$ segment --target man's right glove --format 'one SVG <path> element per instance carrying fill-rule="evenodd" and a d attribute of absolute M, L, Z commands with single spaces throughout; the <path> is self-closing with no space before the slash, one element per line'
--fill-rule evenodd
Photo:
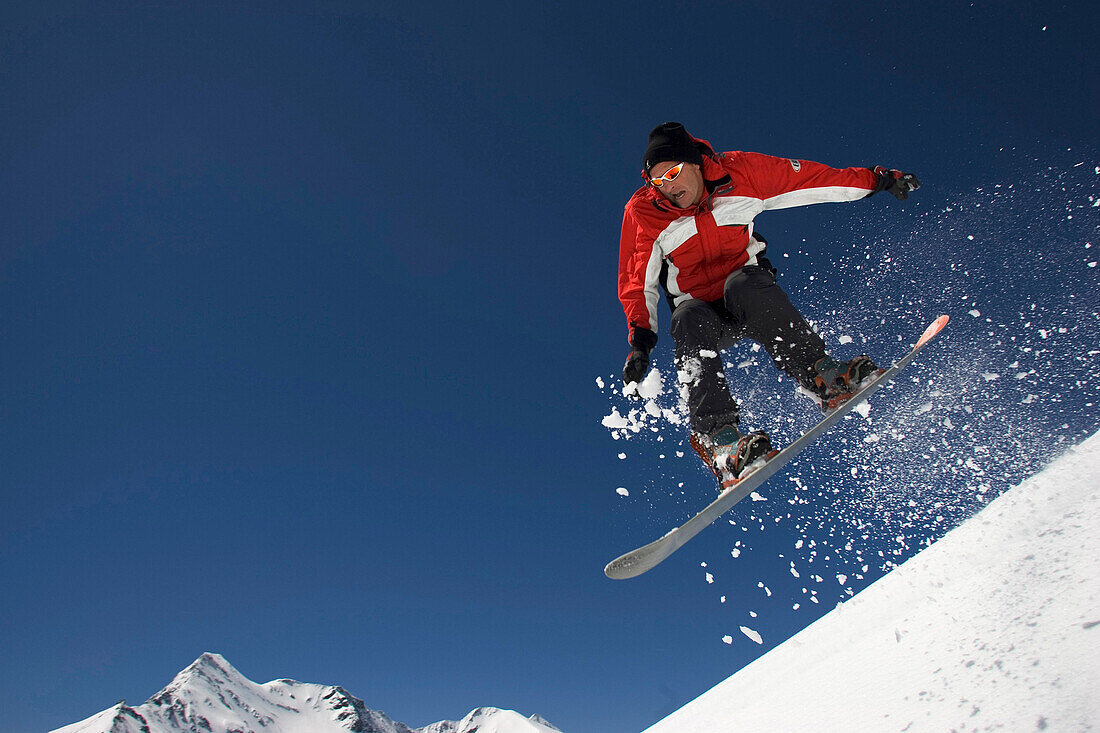
<path fill-rule="evenodd" d="M 623 372 L 623 379 L 624 385 L 642 381 L 648 371 L 650 362 L 648 353 L 640 349 L 634 349 L 629 354 L 626 361 Z"/>
<path fill-rule="evenodd" d="M 628 386 L 632 383 L 640 383 L 645 376 L 650 364 L 649 355 L 656 345 L 658 338 L 656 333 L 648 329 L 637 327 L 632 325 L 630 343 L 632 350 L 628 356 L 624 366 L 623 375 L 624 386 Z"/>
<path fill-rule="evenodd" d="M 888 169 L 882 166 L 877 166 L 871 170 L 879 176 L 878 184 L 872 194 L 885 190 L 900 200 L 908 199 L 909 193 L 919 188 L 921 184 L 915 175 L 892 169 Z"/>

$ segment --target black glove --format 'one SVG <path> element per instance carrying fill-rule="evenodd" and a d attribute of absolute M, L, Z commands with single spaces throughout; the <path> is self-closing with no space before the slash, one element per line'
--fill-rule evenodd
<path fill-rule="evenodd" d="M 626 361 L 623 372 L 623 379 L 624 385 L 628 385 L 634 382 L 641 382 L 645 376 L 649 368 L 650 362 L 648 353 L 640 349 L 634 349 L 629 354 Z"/>
<path fill-rule="evenodd" d="M 624 385 L 628 385 L 634 382 L 641 382 L 648 370 L 650 364 L 649 355 L 656 345 L 658 338 L 656 333 L 648 329 L 637 327 L 632 324 L 630 342 L 632 350 L 628 356 L 623 371 L 623 377 Z"/>
<path fill-rule="evenodd" d="M 921 184 L 914 174 L 908 173 L 893 169 L 888 169 L 882 166 L 877 166 L 871 170 L 878 175 L 879 179 L 876 187 L 872 194 L 885 190 L 900 200 L 908 199 L 909 193 L 919 188 Z"/>

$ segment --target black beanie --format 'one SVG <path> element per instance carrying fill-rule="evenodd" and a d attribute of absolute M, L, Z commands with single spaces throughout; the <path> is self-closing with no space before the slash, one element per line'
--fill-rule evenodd
<path fill-rule="evenodd" d="M 657 126 L 649 133 L 648 144 L 643 160 L 643 167 L 647 174 L 654 165 L 661 162 L 688 162 L 698 164 L 702 164 L 702 155 L 695 142 L 687 132 L 682 124 L 677 122 L 666 122 Z"/>

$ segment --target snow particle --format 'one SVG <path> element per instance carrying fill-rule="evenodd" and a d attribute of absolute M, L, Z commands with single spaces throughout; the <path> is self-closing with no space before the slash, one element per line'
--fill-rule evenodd
<path fill-rule="evenodd" d="M 760 634 L 754 630 L 748 627 L 744 626 L 740 626 L 740 631 L 747 637 L 756 643 L 762 645 L 762 638 Z"/>

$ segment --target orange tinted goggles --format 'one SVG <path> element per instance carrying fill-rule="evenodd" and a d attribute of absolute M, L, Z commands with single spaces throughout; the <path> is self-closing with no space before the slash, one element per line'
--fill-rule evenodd
<path fill-rule="evenodd" d="M 685 163 L 681 162 L 669 169 L 663 176 L 656 178 L 648 178 L 649 182 L 655 187 L 660 188 L 667 182 L 671 182 L 675 180 L 682 171 Z"/>

